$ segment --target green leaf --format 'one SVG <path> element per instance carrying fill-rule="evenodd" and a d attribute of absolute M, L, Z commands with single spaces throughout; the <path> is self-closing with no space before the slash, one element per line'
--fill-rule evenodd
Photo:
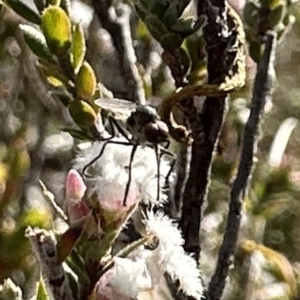
<path fill-rule="evenodd" d="M 160 41 L 161 45 L 164 49 L 171 49 L 169 50 L 175 49 L 180 47 L 183 41 L 183 39 L 179 34 L 173 33 L 168 33 L 162 37 Z"/>
<path fill-rule="evenodd" d="M 97 82 L 95 74 L 93 68 L 85 61 L 81 67 L 76 78 L 76 88 L 78 97 L 81 99 L 89 101 L 93 96 L 95 94 Z"/>
<path fill-rule="evenodd" d="M 51 6 L 43 12 L 42 18 L 42 22 L 41 27 L 46 39 L 48 45 L 51 52 L 58 56 L 62 56 L 66 54 L 71 45 L 71 23 L 69 18 L 65 11 L 61 8 L 56 6 Z"/>
<path fill-rule="evenodd" d="M 76 74 L 78 70 L 81 66 L 83 62 L 86 52 L 86 46 L 84 34 L 83 30 L 80 24 L 77 24 L 73 33 L 71 50 L 72 56 L 72 64 Z"/>
<path fill-rule="evenodd" d="M 17 0 L 4 0 L 6 1 L 2 1 L 14 10 L 14 11 L 27 20 L 36 24 L 41 24 L 41 17 L 38 12 L 35 11 L 24 3 L 24 2 Z"/>
<path fill-rule="evenodd" d="M 151 34 L 157 41 L 160 41 L 161 37 L 169 32 L 168 31 L 168 30 L 164 24 L 157 16 L 153 15 L 148 15 L 145 20 L 145 23 Z"/>
<path fill-rule="evenodd" d="M 59 99 L 57 100 L 61 100 L 60 101 L 64 106 L 68 106 L 71 102 L 72 100 L 69 95 L 68 95 L 65 93 L 57 91 L 52 91 L 51 94 L 53 96 L 57 98 Z"/>
<path fill-rule="evenodd" d="M 41 278 L 38 284 L 37 291 L 36 300 L 48 300 L 50 299 L 47 292 L 43 279 Z"/>
<path fill-rule="evenodd" d="M 43 60 L 44 61 L 39 61 L 38 68 L 43 71 L 44 74 L 48 77 L 52 77 L 59 81 L 65 85 L 68 85 L 69 80 L 62 72 L 58 67 L 57 65 L 53 64 Z M 55 83 L 54 85 L 56 85 Z"/>
<path fill-rule="evenodd" d="M 168 8 L 169 6 L 169 4 L 167 0 L 156 0 L 152 1 L 147 1 L 151 3 L 151 7 L 150 9 L 152 14 L 153 14 L 160 18 L 163 18 L 164 14 Z"/>
<path fill-rule="evenodd" d="M 146 16 L 148 15 L 148 11 L 138 2 L 134 5 L 137 15 L 143 20 L 145 20 Z"/>
<path fill-rule="evenodd" d="M 69 111 L 73 119 L 78 126 L 82 128 L 89 128 L 94 125 L 97 119 L 97 117 L 96 113 L 92 107 L 92 106 L 87 103 L 87 102 L 80 100 L 75 100 L 69 104 Z"/>
<path fill-rule="evenodd" d="M 35 55 L 44 59 L 48 61 L 53 61 L 53 59 L 49 49 L 47 45 L 46 40 L 44 36 L 40 31 L 33 27 L 29 25 L 25 25 L 21 24 L 20 28 L 22 31 L 26 42 Z"/>
<path fill-rule="evenodd" d="M 74 300 L 77 299 L 78 299 L 79 289 L 79 278 L 77 274 L 73 271 L 67 263 L 63 263 L 63 266 L 64 272 L 67 276 L 69 284 L 70 287 L 72 292 L 73 298 Z M 81 282 L 80 282 L 81 284 L 83 283 Z"/>
<path fill-rule="evenodd" d="M 194 33 L 200 29 L 204 24 L 206 20 L 206 18 L 205 16 L 201 16 L 196 20 L 192 17 L 187 18 L 178 20 L 172 27 L 172 31 L 178 33 L 184 38 Z"/>
<path fill-rule="evenodd" d="M 57 263 L 59 264 L 63 262 L 71 252 L 75 246 L 79 239 L 83 231 L 83 227 L 84 223 L 80 222 L 82 223 L 76 225 L 76 226 L 68 228 L 61 236 L 57 243 Z"/>
<path fill-rule="evenodd" d="M 179 5 L 175 2 L 173 2 L 168 8 L 163 16 L 163 23 L 169 28 L 174 25 L 179 18 L 180 17 L 179 10 Z"/>

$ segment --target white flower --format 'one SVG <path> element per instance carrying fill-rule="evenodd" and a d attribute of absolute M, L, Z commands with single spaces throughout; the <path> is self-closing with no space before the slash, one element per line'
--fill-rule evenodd
<path fill-rule="evenodd" d="M 180 232 L 172 221 L 171 219 L 159 212 L 155 214 L 150 210 L 147 214 L 147 218 L 145 221 L 147 231 L 156 236 L 159 240 L 158 247 L 152 251 L 152 255 L 148 258 L 147 262 L 152 278 L 158 282 L 162 280 L 159 277 L 166 272 L 170 275 L 173 280 L 179 280 L 179 289 L 183 290 L 187 295 L 192 296 L 196 299 L 200 299 L 203 291 L 203 289 L 200 277 L 200 272 L 194 259 L 186 254 L 182 246 L 184 242 Z"/>
<path fill-rule="evenodd" d="M 102 276 L 96 285 L 95 290 L 98 299 L 103 299 L 114 300 L 119 299 L 119 295 L 123 295 L 121 299 L 136 299 L 139 293 L 146 290 L 150 289 L 152 285 L 151 279 L 146 267 L 145 261 L 142 258 L 136 261 L 126 258 L 114 257 L 114 266 Z"/>
<path fill-rule="evenodd" d="M 128 146 L 109 143 L 106 147 L 102 156 L 89 167 L 88 172 L 90 176 L 85 178 L 87 184 L 89 188 L 89 192 L 103 195 L 116 194 L 124 195 L 125 191 L 125 187 L 128 181 L 128 169 L 131 153 L 133 146 Z M 132 167 L 132 179 L 130 187 L 129 196 L 135 197 L 139 196 L 144 202 L 156 203 L 157 195 L 157 165 L 155 151 L 148 147 L 143 147 L 139 146 L 134 157 Z M 83 168 L 95 158 L 99 153 L 105 142 L 95 142 L 87 148 L 81 151 L 76 158 L 74 162 L 74 168 L 82 172 Z M 163 158 L 160 164 L 160 182 L 161 190 L 164 186 L 165 182 L 165 177 L 169 171 L 170 167 L 168 161 Z M 126 138 L 114 138 L 110 141 L 121 142 L 126 142 Z M 165 201 L 167 197 L 160 190 L 160 200 Z"/>

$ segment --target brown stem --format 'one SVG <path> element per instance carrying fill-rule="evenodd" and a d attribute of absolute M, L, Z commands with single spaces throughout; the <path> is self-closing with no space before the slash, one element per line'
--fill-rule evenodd
<path fill-rule="evenodd" d="M 93 0 L 92 3 L 96 14 L 103 27 L 111 36 L 119 58 L 122 74 L 127 85 L 126 95 L 122 95 L 123 98 L 133 101 L 139 104 L 146 104 L 145 95 L 143 87 L 143 83 L 136 65 L 136 57 L 131 34 L 130 21 L 131 10 L 128 5 L 120 3 L 117 8 L 113 7 L 112 0 Z"/>
<path fill-rule="evenodd" d="M 240 226 L 242 206 L 247 190 L 248 184 L 251 178 L 252 172 L 254 165 L 254 158 L 256 153 L 259 136 L 260 126 L 262 119 L 264 108 L 267 98 L 271 96 L 272 92 L 272 81 L 274 74 L 274 64 L 276 44 L 276 35 L 273 31 L 266 34 L 266 40 L 264 53 L 258 65 L 258 70 L 255 80 L 250 115 L 245 127 L 243 138 L 242 151 L 237 176 L 234 182 L 231 192 L 228 218 L 224 238 L 220 250 L 216 270 L 209 284 L 207 294 L 207 299 L 212 300 L 219 300 L 222 295 L 230 266 L 232 262 L 232 257 L 235 251 Z"/>

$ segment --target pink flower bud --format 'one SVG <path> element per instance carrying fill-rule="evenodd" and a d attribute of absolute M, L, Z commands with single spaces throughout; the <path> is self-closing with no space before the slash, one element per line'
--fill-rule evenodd
<path fill-rule="evenodd" d="M 89 209 L 86 202 L 81 201 L 84 194 L 86 190 L 86 186 L 81 176 L 75 169 L 71 169 L 67 175 L 66 186 L 66 194 L 65 207 L 69 220 L 70 226 L 76 222 L 81 220 L 86 217 L 89 212 Z"/>
<path fill-rule="evenodd" d="M 68 174 L 67 176 L 66 185 L 66 199 L 68 200 L 77 201 L 81 201 L 82 198 L 86 190 L 86 186 L 81 176 L 75 169 L 71 169 Z"/>

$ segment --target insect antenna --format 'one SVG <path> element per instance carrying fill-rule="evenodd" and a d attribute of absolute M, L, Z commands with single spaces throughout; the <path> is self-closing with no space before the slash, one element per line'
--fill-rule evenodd
<path fill-rule="evenodd" d="M 157 203 L 159 203 L 160 199 L 160 165 L 161 157 L 160 148 L 157 144 L 156 146 L 155 144 L 154 149 L 156 157 L 157 165 Z"/>
<path fill-rule="evenodd" d="M 160 147 L 161 154 L 160 158 L 162 158 L 163 155 L 167 155 L 171 157 L 170 169 L 169 170 L 166 176 L 165 183 L 166 186 L 170 185 L 169 184 L 169 178 L 173 170 L 176 163 L 177 158 L 175 154 L 163 147 Z"/>

